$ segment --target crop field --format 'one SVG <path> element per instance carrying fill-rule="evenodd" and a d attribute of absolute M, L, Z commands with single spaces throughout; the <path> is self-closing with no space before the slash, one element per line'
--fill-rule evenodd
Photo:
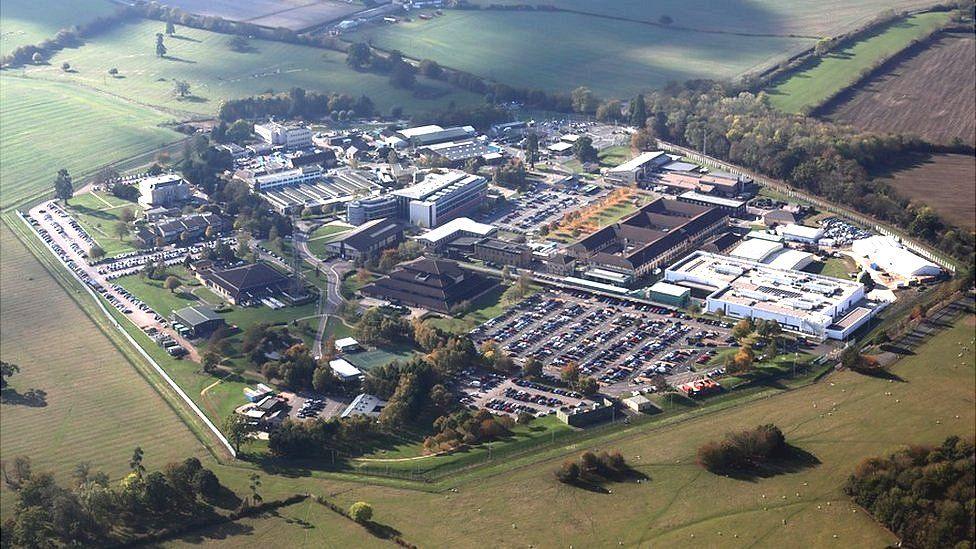
<path fill-rule="evenodd" d="M 5 121 L 0 127 L 0 203 L 6 206 L 51 188 L 58 169 L 66 167 L 76 181 L 95 172 L 106 164 L 150 151 L 180 138 L 180 133 L 158 126 L 172 118 L 154 109 L 139 106 L 87 89 L 55 82 L 4 75 L 0 76 L 0 116 Z"/>
<path fill-rule="evenodd" d="M 105 91 L 136 102 L 163 108 L 180 114 L 214 115 L 223 99 L 251 96 L 269 91 L 285 92 L 296 85 L 311 91 L 346 93 L 356 96 L 367 94 L 384 112 L 397 104 L 408 111 L 430 109 L 453 100 L 460 104 L 483 100 L 473 94 L 461 93 L 444 84 L 419 79 L 418 84 L 435 91 L 436 99 L 417 99 L 410 90 L 393 89 L 385 75 L 354 71 L 346 65 L 344 55 L 335 51 L 269 41 L 251 40 L 249 52 L 235 52 L 229 46 L 232 36 L 178 26 L 177 36 L 165 38 L 168 55 L 161 59 L 154 54 L 155 34 L 165 30 L 162 22 L 144 21 L 117 27 L 90 40 L 80 48 L 63 51 L 52 57 L 48 66 L 33 66 L 26 69 L 27 76 L 48 81 L 69 82 Z M 188 82 L 191 96 L 180 98 L 173 92 L 176 80 Z M 72 72 L 61 71 L 63 61 L 71 64 Z M 112 67 L 120 71 L 115 78 L 106 73 Z"/>
<path fill-rule="evenodd" d="M 900 20 L 864 39 L 858 41 L 845 48 L 831 52 L 806 69 L 792 74 L 784 80 L 776 83 L 766 90 L 774 106 L 786 112 L 800 112 L 820 105 L 834 94 L 855 82 L 863 71 L 869 69 L 878 62 L 891 56 L 909 46 L 912 41 L 918 39 L 948 21 L 949 14 L 944 12 L 931 12 L 916 15 Z"/>
<path fill-rule="evenodd" d="M 373 44 L 386 50 L 397 49 L 412 57 L 433 59 L 446 66 L 466 71 L 512 85 L 565 92 L 582 85 L 605 97 L 628 97 L 648 89 L 696 78 L 730 79 L 764 67 L 793 50 L 812 46 L 813 39 L 782 37 L 746 37 L 728 34 L 696 33 L 569 13 L 449 10 L 436 18 L 368 28 L 354 35 L 352 40 L 372 40 Z"/>
<path fill-rule="evenodd" d="M 885 176 L 881 179 L 892 185 L 898 193 L 912 200 L 928 205 L 952 223 L 969 230 L 976 228 L 976 187 L 973 182 L 976 181 L 976 157 L 959 154 L 937 154 L 929 156 L 924 155 L 913 157 L 909 166 L 901 170 Z"/>
<path fill-rule="evenodd" d="M 806 36 L 810 37 L 831 36 L 864 23 L 886 9 L 898 11 L 932 5 L 932 0 L 864 0 L 856 2 L 845 0 L 732 0 L 720 2 L 705 0 L 684 1 L 680 0 L 622 0 L 604 1 L 582 0 L 475 0 L 476 4 L 548 5 L 563 9 L 631 20 L 658 23 L 663 15 L 673 20 L 670 26 L 690 29 L 726 32 Z"/>
<path fill-rule="evenodd" d="M 6 55 L 19 46 L 37 44 L 56 35 L 59 30 L 92 20 L 98 17 L 109 15 L 114 12 L 114 5 L 107 0 L 70 0 L 70 10 L 63 0 L 4 0 L 0 14 L 0 56 Z"/>
<path fill-rule="evenodd" d="M 934 143 L 949 143 L 956 138 L 970 144 L 976 143 L 976 73 L 972 70 L 976 62 L 976 39 L 973 35 L 946 33 L 922 50 L 899 62 L 889 70 L 856 87 L 841 103 L 832 108 L 826 116 L 835 122 L 849 124 L 864 130 L 883 132 L 913 134 Z"/>
<path fill-rule="evenodd" d="M 282 27 L 298 30 L 328 22 L 365 9 L 363 4 L 353 1 L 327 0 L 253 0 L 246 2 L 223 0 L 170 0 L 167 5 L 192 13 L 208 16 L 212 16 L 235 21 L 245 21 L 256 24 L 275 28 Z"/>
<path fill-rule="evenodd" d="M 29 387 L 46 391 L 46 407 L 3 403 L 0 418 L 3 442 L 0 454 L 4 463 L 18 455 L 29 456 L 37 470 L 50 470 L 62 481 L 67 481 L 74 466 L 87 459 L 116 479 L 126 473 L 133 448 L 140 445 L 145 451 L 147 466 L 158 467 L 171 460 L 193 455 L 206 455 L 203 446 L 158 394 L 13 235 L 7 227 L 2 227 L 2 268 L 0 274 L 3 290 L 0 300 L 2 340 L 0 350 L 4 360 L 20 365 L 22 372 L 11 378 L 11 385 L 21 396 Z M 4 515 L 12 502 L 12 496 L 4 484 L 2 500 Z M 13 396 L 8 391 L 4 391 L 4 401 Z"/>

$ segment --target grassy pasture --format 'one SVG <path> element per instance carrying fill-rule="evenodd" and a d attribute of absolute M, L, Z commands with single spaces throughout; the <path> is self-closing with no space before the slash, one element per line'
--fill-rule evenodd
<path fill-rule="evenodd" d="M 621 0 L 598 2 L 591 0 L 477 0 L 477 4 L 521 4 L 552 5 L 559 8 L 638 21 L 658 22 L 665 14 L 673 19 L 672 27 L 726 32 L 813 36 L 830 36 L 868 21 L 880 12 L 887 9 L 901 10 L 926 6 L 935 3 L 927 0 L 863 0 L 856 2 L 845 0 L 729 0 L 720 3 L 708 0 L 694 0 L 690 2 L 682 0 Z"/>
<path fill-rule="evenodd" d="M 936 443 L 949 434 L 970 434 L 974 428 L 973 316 L 967 317 L 896 365 L 893 372 L 905 380 L 903 384 L 841 371 L 812 386 L 753 401 L 721 412 L 721 416 L 709 413 L 673 425 L 632 427 L 626 436 L 561 449 L 572 456 L 586 447 L 621 449 L 628 461 L 650 477 L 648 482 L 611 484 L 612 495 L 562 486 L 552 476 L 562 457 L 515 469 L 507 459 L 506 473 L 457 484 L 458 493 L 411 493 L 379 486 L 329 485 L 344 506 L 358 500 L 370 501 L 383 521 L 402 530 L 405 538 L 421 545 L 473 546 L 489 536 L 500 545 L 550 546 L 553 539 L 577 546 L 667 546 L 693 543 L 708 546 L 780 546 L 784 538 L 799 546 L 884 546 L 895 539 L 861 510 L 854 510 L 840 487 L 857 462 L 865 457 L 887 453 L 909 443 Z M 819 463 L 770 477 L 743 480 L 707 474 L 694 463 L 696 448 L 703 442 L 721 437 L 728 431 L 771 421 L 783 428 L 789 442 L 812 455 Z"/>
<path fill-rule="evenodd" d="M 160 59 L 154 55 L 155 34 L 164 31 L 163 22 L 143 21 L 117 27 L 90 40 L 80 48 L 60 52 L 51 59 L 49 66 L 26 68 L 27 75 L 40 79 L 68 82 L 95 88 L 138 102 L 168 109 L 183 114 L 214 115 L 217 111 L 221 100 L 256 95 L 270 90 L 284 92 L 297 85 L 311 91 L 350 93 L 355 96 L 366 94 L 384 111 L 397 104 L 409 111 L 429 109 L 453 100 L 460 104 L 479 101 L 476 95 L 457 92 L 444 84 L 418 80 L 418 84 L 441 90 L 441 96 L 435 100 L 417 100 L 411 91 L 391 88 L 385 75 L 355 72 L 346 65 L 344 55 L 334 51 L 270 41 L 251 40 L 249 52 L 235 52 L 230 49 L 231 36 L 179 26 L 177 36 L 165 38 L 168 56 Z M 187 81 L 192 96 L 181 99 L 174 94 L 174 80 Z M 71 62 L 74 72 L 64 72 L 59 68 L 64 61 Z M 111 68 L 117 68 L 120 74 L 113 78 L 106 73 Z"/>
<path fill-rule="evenodd" d="M 904 49 L 912 42 L 948 21 L 949 14 L 944 12 L 933 12 L 915 15 L 903 20 L 899 20 L 875 33 L 840 50 L 832 52 L 817 61 L 809 68 L 793 74 L 784 80 L 776 83 L 766 90 L 774 106 L 786 112 L 797 112 L 819 105 L 836 92 L 849 86 L 860 77 L 861 73 L 880 61 Z"/>
<path fill-rule="evenodd" d="M 203 457 L 206 451 L 192 433 L 155 391 L 7 228 L 2 226 L 2 288 L 0 326 L 3 335 L 0 348 L 4 360 L 18 364 L 23 371 L 11 379 L 11 385 L 21 394 L 30 387 L 46 391 L 47 407 L 33 407 L 3 403 L 0 415 L 3 442 L 0 453 L 4 462 L 20 455 L 30 456 L 37 470 L 50 470 L 62 481 L 68 481 L 72 468 L 80 461 L 88 460 L 115 478 L 124 476 L 133 447 L 140 445 L 146 452 L 147 467 L 158 467 L 169 461 L 192 455 Z M 4 484 L 2 491 L 2 507 L 5 517 L 14 499 Z"/>
<path fill-rule="evenodd" d="M 72 0 L 68 3 L 61 0 L 4 0 L 0 14 L 0 56 L 4 56 L 20 46 L 37 44 L 56 35 L 59 30 L 92 20 L 98 17 L 109 15 L 115 10 L 113 4 L 107 0 Z"/>
<path fill-rule="evenodd" d="M 353 40 L 370 40 L 383 49 L 399 49 L 409 56 L 433 59 L 445 65 L 513 85 L 565 92 L 583 84 L 604 97 L 629 97 L 644 90 L 694 78 L 728 79 L 765 66 L 792 50 L 812 45 L 812 39 L 773 37 L 747 37 L 725 34 L 694 33 L 569 13 L 545 13 L 498 11 L 449 11 L 436 18 L 368 28 L 354 35 Z"/>
<path fill-rule="evenodd" d="M 121 238 L 114 234 L 115 227 L 120 220 L 120 215 L 126 207 L 136 213 L 142 210 L 136 203 L 122 201 L 110 195 L 97 195 L 93 192 L 80 196 L 69 201 L 69 207 L 71 214 L 105 252 L 108 257 L 135 250 L 134 237 L 132 233 Z"/>
<path fill-rule="evenodd" d="M 172 118 L 154 109 L 138 106 L 85 88 L 58 83 L 3 74 L 0 78 L 0 142 L 0 203 L 5 207 L 51 188 L 58 169 L 66 167 L 76 181 L 93 174 L 106 164 L 144 153 L 179 139 L 181 134 L 159 126 Z"/>

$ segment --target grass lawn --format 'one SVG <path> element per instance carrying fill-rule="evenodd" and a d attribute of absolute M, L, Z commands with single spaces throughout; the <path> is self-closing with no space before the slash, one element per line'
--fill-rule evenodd
<path fill-rule="evenodd" d="M 187 286 L 192 278 L 183 266 L 171 266 L 167 268 L 168 276 L 175 276 L 181 280 L 182 286 L 171 292 L 163 287 L 164 280 L 156 280 L 142 277 L 138 274 L 125 276 L 115 280 L 115 282 L 142 300 L 159 314 L 168 318 L 172 311 L 186 307 L 196 305 L 200 303 L 199 299 L 193 293 L 194 289 Z"/>
<path fill-rule="evenodd" d="M 850 279 L 849 273 L 858 271 L 858 267 L 853 260 L 845 256 L 842 258 L 828 258 L 826 262 L 815 261 L 808 266 L 805 271 L 826 276 L 844 279 Z"/>
<path fill-rule="evenodd" d="M 499 285 L 484 294 L 472 303 L 472 310 L 459 318 L 449 317 L 430 318 L 427 322 L 444 331 L 457 334 L 466 334 L 479 325 L 492 318 L 501 314 L 508 307 L 501 302 L 502 295 L 508 286 Z M 534 293 L 542 288 L 534 287 L 530 293 Z"/>
<path fill-rule="evenodd" d="M 599 164 L 604 167 L 614 167 L 627 161 L 634 157 L 633 152 L 629 145 L 620 145 L 601 150 L 598 155 L 599 159 Z"/>
<path fill-rule="evenodd" d="M 339 225 L 325 225 L 316 229 L 310 236 L 308 242 L 308 247 L 310 252 L 318 257 L 325 257 L 330 255 L 326 248 L 327 244 L 339 236 L 353 229 L 350 227 Z"/>
<path fill-rule="evenodd" d="M 342 280 L 340 288 L 340 291 L 343 297 L 347 299 L 352 299 L 357 291 L 367 284 L 379 278 L 379 276 L 368 271 L 365 279 L 361 281 L 359 280 L 357 271 L 350 271 Z"/>
<path fill-rule="evenodd" d="M 0 205 L 5 207 L 44 192 L 51 192 L 57 171 L 62 167 L 68 169 L 74 180 L 79 183 L 84 177 L 92 175 L 105 165 L 147 152 L 180 139 L 181 134 L 158 125 L 172 121 L 172 117 L 150 108 L 136 105 L 92 90 L 57 82 L 22 78 L 5 71 L 0 76 L 0 160 Z"/>
<path fill-rule="evenodd" d="M 783 81 L 776 83 L 767 90 L 773 105 L 786 112 L 801 112 L 808 108 L 819 105 L 839 90 L 847 87 L 860 77 L 860 73 L 908 46 L 912 42 L 948 21 L 948 12 L 932 12 L 919 14 L 896 22 L 880 31 L 841 50 L 832 52 L 819 60 L 808 69 L 795 73 Z"/>
<path fill-rule="evenodd" d="M 120 221 L 120 216 L 123 210 L 127 208 L 136 213 L 140 211 L 137 205 L 130 203 L 120 206 L 111 206 L 105 203 L 104 198 L 93 193 L 72 198 L 69 202 L 69 207 L 71 214 L 105 252 L 108 257 L 136 250 L 131 229 L 129 235 L 119 238 L 115 233 L 115 228 Z"/>
<path fill-rule="evenodd" d="M 312 91 L 346 93 L 356 96 L 367 94 L 384 113 L 394 106 L 401 106 L 409 112 L 428 110 L 453 100 L 458 104 L 481 102 L 480 96 L 458 91 L 446 84 L 418 78 L 418 85 L 435 90 L 436 99 L 416 99 L 412 91 L 396 89 L 389 85 L 387 76 L 351 70 L 345 63 L 345 55 L 331 50 L 262 40 L 250 40 L 251 51 L 243 53 L 232 51 L 229 46 L 232 36 L 179 26 L 175 37 L 166 37 L 167 57 L 157 58 L 154 51 L 155 34 L 164 30 L 164 24 L 157 21 L 142 21 L 117 27 L 91 39 L 80 48 L 62 51 L 51 58 L 49 66 L 27 67 L 27 75 L 39 79 L 69 82 L 95 88 L 135 101 L 184 113 L 211 115 L 216 113 L 222 100 L 250 96 L 272 90 L 284 92 L 296 86 Z M 173 92 L 175 80 L 187 81 L 192 96 L 181 100 Z M 69 62 L 75 72 L 67 73 L 60 70 L 61 62 Z M 107 75 L 109 68 L 117 68 L 120 74 L 114 78 Z"/>
<path fill-rule="evenodd" d="M 90 21 L 96 18 L 112 14 L 115 8 L 109 0 L 72 0 L 70 5 L 65 5 L 63 0 L 4 0 L 3 8 L 0 12 L 0 26 L 3 30 L 0 34 L 0 56 L 5 56 L 17 48 L 26 45 L 35 45 L 47 39 L 53 38 L 59 30 Z"/>
<path fill-rule="evenodd" d="M 193 455 L 203 458 L 206 454 L 204 447 L 156 391 L 75 303 L 25 247 L 3 226 L 0 239 L 4 256 L 0 267 L 0 307 L 1 353 L 4 360 L 19 365 L 22 371 L 10 379 L 11 387 L 19 393 L 35 387 L 46 392 L 46 407 L 36 407 L 6 403 L 0 405 L 1 458 L 5 463 L 20 455 L 29 456 L 36 471 L 50 471 L 64 484 L 69 483 L 71 471 L 78 462 L 88 460 L 116 481 L 129 471 L 128 462 L 135 445 L 145 449 L 147 468 L 157 468 L 169 461 Z M 0 489 L 3 517 L 9 516 L 14 497 L 5 484 Z"/>
<path fill-rule="evenodd" d="M 343 355 L 346 360 L 361 370 L 367 371 L 377 367 L 381 367 L 397 360 L 404 361 L 408 360 L 418 353 L 416 349 L 409 345 L 399 344 L 397 345 L 385 346 L 381 348 L 374 348 L 364 351 Z"/>
<path fill-rule="evenodd" d="M 516 86 L 563 92 L 585 85 L 602 97 L 628 98 L 641 91 L 662 86 L 671 81 L 681 82 L 696 78 L 730 79 L 769 65 L 778 59 L 814 43 L 813 38 L 742 36 L 730 34 L 696 33 L 569 13 L 479 10 L 449 10 L 432 19 L 369 27 L 350 36 L 352 41 L 369 41 L 386 50 L 399 49 L 407 56 L 432 59 L 444 65 Z M 486 55 L 486 44 L 492 54 Z"/>

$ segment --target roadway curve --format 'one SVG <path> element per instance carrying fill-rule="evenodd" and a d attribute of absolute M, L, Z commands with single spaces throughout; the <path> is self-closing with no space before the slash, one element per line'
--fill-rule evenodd
<path fill-rule="evenodd" d="M 320 357 L 322 353 L 322 343 L 329 316 L 333 315 L 338 311 L 345 301 L 340 292 L 340 288 L 343 275 L 353 268 L 349 261 L 339 260 L 324 261 L 313 254 L 308 247 L 307 233 L 295 231 L 292 245 L 296 246 L 305 261 L 313 265 L 326 274 L 327 280 L 324 301 L 320 291 L 319 307 L 318 312 L 320 320 L 312 350 L 315 357 Z"/>

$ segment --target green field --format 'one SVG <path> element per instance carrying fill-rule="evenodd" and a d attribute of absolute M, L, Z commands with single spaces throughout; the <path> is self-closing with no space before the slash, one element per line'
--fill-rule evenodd
<path fill-rule="evenodd" d="M 0 170 L 0 204 L 6 206 L 51 188 L 58 169 L 66 167 L 76 181 L 94 173 L 104 165 L 150 151 L 180 138 L 180 134 L 158 125 L 170 121 L 172 117 L 147 107 L 142 107 L 84 88 L 35 79 L 26 79 L 3 73 L 0 77 Z"/>
<path fill-rule="evenodd" d="M 502 295 L 508 286 L 499 285 L 478 298 L 472 303 L 470 311 L 458 318 L 450 317 L 433 318 L 426 321 L 434 326 L 449 333 L 466 334 L 482 323 L 501 314 L 508 308 L 501 301 Z M 542 288 L 534 287 L 531 293 L 535 293 Z"/>
<path fill-rule="evenodd" d="M 3 266 L 0 274 L 3 290 L 0 298 L 2 339 L 0 349 L 4 361 L 17 363 L 23 371 L 11 379 L 11 384 L 20 394 L 32 387 L 46 391 L 47 407 L 33 407 L 3 403 L 0 415 L 3 442 L 0 446 L 0 456 L 5 463 L 18 455 L 30 456 L 37 470 L 50 470 L 62 481 L 67 481 L 75 464 L 87 459 L 117 480 L 128 470 L 128 461 L 135 446 L 141 445 L 146 453 L 147 467 L 159 467 L 168 461 L 191 455 L 205 456 L 204 447 L 161 397 L 4 225 L 2 232 Z M 2 485 L 2 510 L 5 518 L 12 502 L 11 493 Z"/>
<path fill-rule="evenodd" d="M 819 105 L 839 91 L 847 87 L 860 78 L 862 72 L 907 47 L 914 41 L 947 22 L 950 14 L 943 12 L 930 12 L 916 15 L 895 23 L 879 32 L 839 50 L 830 53 L 805 70 L 792 74 L 789 78 L 775 84 L 766 90 L 774 106 L 786 112 L 800 112 Z"/>
<path fill-rule="evenodd" d="M 0 12 L 0 56 L 6 55 L 18 47 L 25 45 L 35 45 L 56 35 L 58 31 L 114 12 L 114 6 L 107 0 L 71 0 L 68 5 L 62 0 L 4 0 Z"/>
<path fill-rule="evenodd" d="M 79 223 L 105 252 L 108 257 L 136 250 L 132 234 L 119 238 L 113 231 L 120 220 L 119 216 L 124 209 L 128 208 L 138 215 L 141 209 L 137 204 L 120 200 L 110 195 L 90 193 L 72 198 L 69 202 L 72 217 Z"/>
<path fill-rule="evenodd" d="M 449 11 L 431 20 L 419 20 L 380 27 L 370 27 L 352 36 L 351 40 L 371 40 L 376 46 L 386 49 L 398 49 L 408 56 L 433 59 L 446 66 L 459 69 L 515 86 L 565 92 L 584 84 L 603 97 L 629 97 L 639 92 L 664 85 L 670 81 L 682 82 L 694 78 L 730 79 L 768 65 L 792 51 L 813 45 L 813 39 L 782 37 L 746 37 L 728 34 L 696 33 L 567 13 L 544 13 L 501 11 Z"/>
<path fill-rule="evenodd" d="M 847 0 L 732 0 L 718 3 L 711 0 L 653 0 L 618 0 L 601 2 L 590 0 L 476 0 L 475 4 L 529 4 L 555 6 L 559 8 L 640 21 L 657 22 L 665 14 L 673 19 L 671 26 L 726 32 L 814 36 L 831 36 L 865 22 L 886 9 L 901 10 L 931 5 L 935 2 L 927 0 L 861 0 L 854 2 Z"/>
<path fill-rule="evenodd" d="M 319 227 L 309 235 L 308 244 L 309 251 L 314 255 L 318 257 L 326 257 L 329 255 L 326 248 L 327 244 L 346 232 L 353 228 L 341 225 L 324 225 Z"/>
<path fill-rule="evenodd" d="M 357 96 L 367 94 L 384 113 L 397 104 L 409 111 L 431 109 L 453 100 L 460 104 L 482 100 L 478 96 L 454 91 L 445 84 L 427 82 L 420 78 L 417 84 L 433 86 L 442 92 L 437 100 L 417 100 L 411 91 L 391 88 L 385 75 L 353 71 L 345 63 L 345 55 L 334 51 L 272 41 L 251 40 L 251 52 L 241 53 L 229 49 L 230 36 L 179 26 L 177 36 L 166 38 L 167 58 L 157 58 L 154 52 L 155 34 L 165 30 L 162 22 L 144 21 L 120 26 L 91 39 L 81 48 L 63 51 L 52 57 L 49 66 L 34 66 L 26 68 L 26 75 L 35 78 L 76 83 L 112 93 L 135 102 L 161 107 L 183 114 L 213 115 L 223 99 L 244 97 L 271 91 L 285 92 L 296 86 L 312 91 L 348 93 Z M 174 80 L 185 80 L 190 86 L 191 97 L 179 100 L 174 93 Z M 75 72 L 65 73 L 60 67 L 62 62 L 69 62 Z M 118 78 L 106 74 L 112 67 L 119 69 Z"/>

